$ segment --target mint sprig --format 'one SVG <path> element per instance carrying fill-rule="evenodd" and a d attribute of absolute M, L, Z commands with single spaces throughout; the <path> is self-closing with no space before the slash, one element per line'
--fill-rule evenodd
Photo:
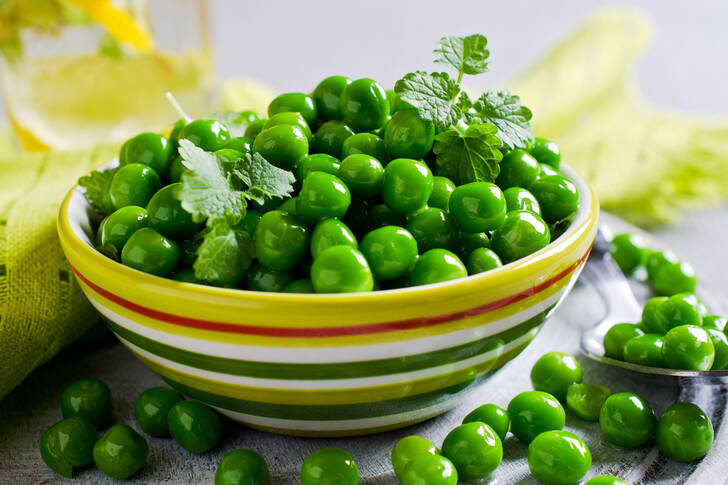
<path fill-rule="evenodd" d="M 265 198 L 281 198 L 288 197 L 294 190 L 293 184 L 295 180 L 293 173 L 279 168 L 271 164 L 263 157 L 258 152 L 253 154 L 247 154 L 237 162 L 236 166 L 232 170 L 232 174 L 240 179 L 248 188 L 246 196 L 250 199 L 262 204 Z"/>
<path fill-rule="evenodd" d="M 490 53 L 487 49 L 487 39 L 482 34 L 474 34 L 469 36 L 461 37 L 454 36 L 441 38 L 434 52 L 437 56 L 435 62 L 451 66 L 458 74 L 457 83 L 460 83 L 464 74 L 473 75 L 482 73 L 487 71 L 488 67 L 487 59 Z"/>
<path fill-rule="evenodd" d="M 241 271 L 249 268 L 254 257 L 255 249 L 252 239 L 248 233 L 240 229 L 236 229 L 223 219 L 215 219 L 209 226 L 202 243 L 197 250 L 197 257 L 193 265 L 196 278 L 203 281 L 224 284 L 234 283 Z"/>
<path fill-rule="evenodd" d="M 501 142 L 496 135 L 497 128 L 490 124 L 485 123 L 472 125 L 463 131 L 456 128 L 451 128 L 436 135 L 433 150 L 436 155 L 436 162 L 444 174 L 458 185 L 471 182 L 482 181 L 494 181 L 500 172 L 499 162 L 502 158 L 502 154 L 499 149 Z"/>
<path fill-rule="evenodd" d="M 114 209 L 109 198 L 109 188 L 116 169 L 110 169 L 108 170 L 95 170 L 90 173 L 79 178 L 78 185 L 84 189 L 84 195 L 88 202 L 99 210 L 102 214 L 110 214 Z"/>
<path fill-rule="evenodd" d="M 445 73 L 427 73 L 423 71 L 417 71 L 406 75 L 396 83 L 394 89 L 401 99 L 408 102 L 417 109 L 420 117 L 433 122 L 440 131 L 456 123 L 462 116 L 461 110 L 454 102 L 460 92 L 460 86 Z"/>
<path fill-rule="evenodd" d="M 512 95 L 506 90 L 486 91 L 474 102 L 472 107 L 477 118 L 483 122 L 489 123 L 497 127 L 498 131 L 497 135 L 502 141 L 504 146 L 510 149 L 517 148 L 525 148 L 534 137 L 530 122 L 532 115 L 531 110 L 521 104 L 518 96 Z"/>

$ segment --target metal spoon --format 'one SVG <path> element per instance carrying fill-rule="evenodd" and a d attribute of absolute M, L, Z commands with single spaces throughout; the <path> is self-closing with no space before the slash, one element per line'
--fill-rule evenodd
<path fill-rule="evenodd" d="M 603 341 L 604 335 L 612 325 L 619 323 L 641 321 L 641 308 L 632 291 L 627 280 L 616 263 L 612 259 L 609 253 L 608 229 L 600 223 L 593 248 L 583 271 L 584 274 L 594 286 L 606 304 L 606 313 L 603 319 L 592 327 L 584 331 L 581 336 L 581 350 L 588 357 L 602 363 L 645 374 L 680 377 L 721 378 L 728 378 L 728 370 L 695 371 L 659 368 L 634 364 L 618 360 L 605 356 Z"/>

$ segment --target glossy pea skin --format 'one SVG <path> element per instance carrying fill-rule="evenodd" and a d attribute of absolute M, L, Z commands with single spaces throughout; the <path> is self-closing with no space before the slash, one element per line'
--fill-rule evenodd
<path fill-rule="evenodd" d="M 308 223 L 314 223 L 327 218 L 341 218 L 346 214 L 351 202 L 351 195 L 349 189 L 339 177 L 323 172 L 313 171 L 303 181 L 302 187 L 298 195 L 296 207 L 300 216 Z"/>
<path fill-rule="evenodd" d="M 340 167 L 337 175 L 347 186 L 353 195 L 362 198 L 371 198 L 377 195 L 381 192 L 384 175 L 384 169 L 381 163 L 373 157 L 363 154 L 354 154 L 348 156 L 341 161 Z"/>
<path fill-rule="evenodd" d="M 435 207 L 444 210 L 449 210 L 449 200 L 456 187 L 454 183 L 449 178 L 441 176 L 435 176 L 433 179 L 433 190 L 426 204 L 431 207 Z"/>
<path fill-rule="evenodd" d="M 655 433 L 656 425 L 656 418 L 648 403 L 641 397 L 635 394 L 624 392 L 613 394 L 606 399 L 600 411 L 599 422 L 601 433 L 605 440 L 616 445 L 628 448 L 636 448 L 644 445 L 651 440 Z"/>
<path fill-rule="evenodd" d="M 121 260 L 123 264 L 138 270 L 158 276 L 167 276 L 175 269 L 180 258 L 180 250 L 176 243 L 150 228 L 143 228 L 138 230 L 132 235 L 124 246 L 121 253 Z"/>
<path fill-rule="evenodd" d="M 449 209 L 462 231 L 469 233 L 476 233 L 495 230 L 504 223 L 506 214 L 506 203 L 503 193 L 497 185 L 487 182 L 473 182 L 456 187 L 449 200 Z"/>
<path fill-rule="evenodd" d="M 564 352 L 555 351 L 544 354 L 536 361 L 531 370 L 530 375 L 531 383 L 535 390 L 549 393 L 561 401 L 565 401 L 568 388 L 572 383 L 580 383 L 582 380 L 582 370 L 578 361 L 571 355 Z"/>
<path fill-rule="evenodd" d="M 597 476 L 590 479 L 583 485 L 628 485 L 626 482 L 616 477 L 605 475 L 600 475 L 602 476 Z"/>
<path fill-rule="evenodd" d="M 173 160 L 170 164 L 168 172 L 168 182 L 173 183 L 180 182 L 183 173 L 189 170 L 183 165 L 182 157 L 178 155 Z"/>
<path fill-rule="evenodd" d="M 345 158 L 350 155 L 359 153 L 371 156 L 378 160 L 383 164 L 389 161 L 391 157 L 386 148 L 384 140 L 378 136 L 372 133 L 356 133 L 345 140 L 342 146 L 341 159 Z"/>
<path fill-rule="evenodd" d="M 144 208 L 135 206 L 126 206 L 114 212 L 103 219 L 99 226 L 97 233 L 97 245 L 103 252 L 103 248 L 112 248 L 118 257 L 124 245 L 131 235 L 139 229 L 148 226 L 148 216 L 147 212 Z"/>
<path fill-rule="evenodd" d="M 653 291 L 659 295 L 672 295 L 685 292 L 689 293 L 693 293 L 697 286 L 697 281 L 694 269 L 688 262 L 675 262 L 666 264 L 657 269 L 651 284 Z"/>
<path fill-rule="evenodd" d="M 394 211 L 403 215 L 408 215 L 424 208 L 432 192 L 434 183 L 432 174 L 426 164 L 412 159 L 398 158 L 389 162 L 385 168 L 382 189 L 382 196 L 386 205 Z"/>
<path fill-rule="evenodd" d="M 488 248 L 477 248 L 471 252 L 467 260 L 466 266 L 470 275 L 481 273 L 495 269 L 503 265 L 499 257 L 495 252 Z"/>
<path fill-rule="evenodd" d="M 221 423 L 218 414 L 205 405 L 195 401 L 181 401 L 174 404 L 170 409 L 167 416 L 169 431 L 173 439 L 189 452 L 200 454 L 209 451 L 217 444 L 221 436 Z"/>
<path fill-rule="evenodd" d="M 358 250 L 357 239 L 345 224 L 337 219 L 327 219 L 320 222 L 315 226 L 311 235 L 310 246 L 311 254 L 314 260 L 326 249 L 332 246 L 341 245 L 348 246 Z"/>
<path fill-rule="evenodd" d="M 93 446 L 93 457 L 95 465 L 108 476 L 118 479 L 126 479 L 133 475 L 143 466 L 148 454 L 148 446 L 146 440 L 134 430 L 126 424 L 118 424 L 111 427 Z"/>
<path fill-rule="evenodd" d="M 380 128 L 386 121 L 390 113 L 389 102 L 381 85 L 372 79 L 362 78 L 354 81 L 346 86 L 342 92 L 340 102 L 340 108 L 343 118 L 349 121 L 354 129 L 358 132 L 371 131 Z"/>
<path fill-rule="evenodd" d="M 438 455 L 439 451 L 435 445 L 431 441 L 419 436 L 412 435 L 403 438 L 398 441 L 393 448 L 390 456 L 393 469 L 397 477 L 402 480 L 406 466 L 416 457 L 423 454 Z"/>
<path fill-rule="evenodd" d="M 416 240 L 410 232 L 401 227 L 389 225 L 372 230 L 365 235 L 360 244 L 360 250 L 367 260 L 375 277 L 379 281 L 392 280 L 406 275 L 413 262 L 417 259 L 418 245 Z"/>
<path fill-rule="evenodd" d="M 454 464 L 460 478 L 467 479 L 479 479 L 487 476 L 496 469 L 502 460 L 503 450 L 501 440 L 495 431 L 487 424 L 476 421 L 459 425 L 450 432 L 443 441 L 442 454 Z"/>
<path fill-rule="evenodd" d="M 663 333 L 677 326 L 686 324 L 700 326 L 702 325 L 702 303 L 693 293 L 679 293 L 667 298 L 659 304 L 658 309 L 662 317 L 659 321 L 664 323 L 666 327 L 659 329 Z"/>
<path fill-rule="evenodd" d="M 315 290 L 310 279 L 300 279 L 291 282 L 283 288 L 282 292 L 287 293 L 297 293 L 302 294 L 315 293 Z"/>
<path fill-rule="evenodd" d="M 490 240 L 487 234 L 483 232 L 479 233 L 463 233 L 461 232 L 458 237 L 455 247 L 456 254 L 464 261 L 468 260 L 470 255 L 475 249 L 482 248 L 490 248 Z"/>
<path fill-rule="evenodd" d="M 539 163 L 539 172 L 538 177 L 548 176 L 551 175 L 560 175 L 560 173 L 555 169 L 549 165 L 541 163 Z"/>
<path fill-rule="evenodd" d="M 712 341 L 714 348 L 715 355 L 711 370 L 723 370 L 728 369 L 728 338 L 725 333 L 714 328 L 707 328 L 706 330 Z"/>
<path fill-rule="evenodd" d="M 653 284 L 657 276 L 657 273 L 662 267 L 671 263 L 678 263 L 679 261 L 676 255 L 670 251 L 648 251 L 645 262 L 645 266 L 647 273 L 648 283 Z"/>
<path fill-rule="evenodd" d="M 512 399 L 508 406 L 508 412 L 511 422 L 511 431 L 522 443 L 529 443 L 542 432 L 562 429 L 565 423 L 565 413 L 563 407 L 555 397 L 547 393 L 539 391 L 527 391 L 519 394 Z"/>
<path fill-rule="evenodd" d="M 543 219 L 550 224 L 558 222 L 567 218 L 577 211 L 579 195 L 576 186 L 568 179 L 560 175 L 549 175 L 547 176 L 539 177 L 534 183 L 530 185 L 529 190 L 538 200 Z"/>
<path fill-rule="evenodd" d="M 503 442 L 505 439 L 510 426 L 510 418 L 508 412 L 504 409 L 494 404 L 489 403 L 479 406 L 463 418 L 463 424 L 471 422 L 481 422 L 486 424 L 492 428 Z"/>
<path fill-rule="evenodd" d="M 304 460 L 300 473 L 301 485 L 354 485 L 358 484 L 359 478 L 359 471 L 355 460 L 347 451 L 340 448 L 324 448 L 316 451 L 308 455 Z"/>
<path fill-rule="evenodd" d="M 220 462 L 215 474 L 214 485 L 270 485 L 270 474 L 266 463 L 262 456 L 253 450 L 247 449 L 238 449 L 227 453 Z"/>
<path fill-rule="evenodd" d="M 231 138 L 223 147 L 223 149 L 232 149 L 237 151 L 243 154 L 252 153 L 253 149 L 253 139 L 245 136 Z"/>
<path fill-rule="evenodd" d="M 491 239 L 491 247 L 500 257 L 504 264 L 523 258 L 547 246 L 550 241 L 550 232 L 547 224 L 536 214 L 529 211 L 511 211 L 506 214 L 504 223 L 493 232 Z"/>
<path fill-rule="evenodd" d="M 246 284 L 248 290 L 254 291 L 273 292 L 281 292 L 285 287 L 296 279 L 295 274 L 290 271 L 278 271 L 270 269 L 256 262 L 251 267 L 248 273 Z"/>
<path fill-rule="evenodd" d="M 299 127 L 287 124 L 280 124 L 263 130 L 255 137 L 253 148 L 254 152 L 260 153 L 267 161 L 276 166 L 285 170 L 292 170 L 301 159 L 309 154 L 309 144 L 305 134 Z"/>
<path fill-rule="evenodd" d="M 682 325 L 673 328 L 665 334 L 662 352 L 665 363 L 669 368 L 702 371 L 709 370 L 714 362 L 715 350 L 712 340 L 706 331 L 700 327 L 693 325 Z"/>
<path fill-rule="evenodd" d="M 337 157 L 341 156 L 344 141 L 355 133 L 346 122 L 337 120 L 331 120 L 322 124 L 318 129 L 313 137 L 311 148 L 311 152 L 324 153 Z"/>
<path fill-rule="evenodd" d="M 403 109 L 392 115 L 391 120 L 387 123 L 384 136 L 385 146 L 393 158 L 401 158 L 420 159 L 429 153 L 433 145 L 435 132 L 434 125 L 431 121 L 420 118 L 416 110 L 412 109 Z"/>
<path fill-rule="evenodd" d="M 432 485 L 457 485 L 458 481 L 458 473 L 455 467 L 451 461 L 445 457 L 440 455 L 423 454 L 414 457 L 410 463 L 405 468 L 401 480 L 402 485 L 419 485 L 423 484 Z"/>
<path fill-rule="evenodd" d="M 702 323 L 702 327 L 706 329 L 712 328 L 724 332 L 726 328 L 726 324 L 728 323 L 728 318 L 722 316 L 716 315 L 707 315 L 703 317 Z"/>
<path fill-rule="evenodd" d="M 295 216 L 299 216 L 297 209 L 297 197 L 293 197 L 288 199 L 279 206 L 278 206 L 277 210 L 289 213 L 291 215 Z"/>
<path fill-rule="evenodd" d="M 623 360 L 635 364 L 661 368 L 666 366 L 663 354 L 664 336 L 659 334 L 650 333 L 635 337 L 627 341 L 624 347 L 623 356 Z"/>
<path fill-rule="evenodd" d="M 417 260 L 410 275 L 410 281 L 412 286 L 416 286 L 437 283 L 462 278 L 467 276 L 467 270 L 461 260 L 453 253 L 444 249 L 431 249 L 422 254 Z"/>
<path fill-rule="evenodd" d="M 662 296 L 650 298 L 645 304 L 642 311 L 641 326 L 648 331 L 653 333 L 664 334 L 671 328 L 671 325 L 667 318 L 666 314 L 662 310 L 662 305 L 667 301 L 667 297 Z"/>
<path fill-rule="evenodd" d="M 419 251 L 424 252 L 434 248 L 453 249 L 457 239 L 458 233 L 457 227 L 454 220 L 448 212 L 434 207 L 427 207 L 408 217 L 406 228 L 416 238 Z"/>
<path fill-rule="evenodd" d="M 676 461 L 687 462 L 698 460 L 705 456 L 711 448 L 714 437 L 714 432 L 712 424 L 708 416 L 696 404 L 685 402 L 677 402 L 669 407 L 662 415 L 657 425 L 656 437 L 657 445 L 662 454 Z"/>
<path fill-rule="evenodd" d="M 257 260 L 263 265 L 273 270 L 284 271 L 292 269 L 303 259 L 309 247 L 310 237 L 309 229 L 301 219 L 287 212 L 280 210 L 275 210 L 263 214 L 257 226 L 254 239 Z"/>
<path fill-rule="evenodd" d="M 577 483 L 588 471 L 592 462 L 591 454 L 587 446 L 581 438 L 569 431 L 547 431 L 537 436 L 528 446 L 528 464 L 532 475 L 542 482 L 551 485 L 563 485 Z"/>
<path fill-rule="evenodd" d="M 312 97 L 307 94 L 301 93 L 285 93 L 278 96 L 272 100 L 268 107 L 267 113 L 269 118 L 280 112 L 296 112 L 301 114 L 309 126 L 314 127 L 318 125 L 318 113 L 315 101 Z"/>
<path fill-rule="evenodd" d="M 342 117 L 340 106 L 341 95 L 346 86 L 352 82 L 350 78 L 343 76 L 331 76 L 322 80 L 315 88 L 312 95 L 316 105 L 319 117 L 323 120 L 340 120 Z"/>
<path fill-rule="evenodd" d="M 367 227 L 370 231 L 387 225 L 404 227 L 407 223 L 406 217 L 398 213 L 391 210 L 387 205 L 382 203 L 369 207 L 366 213 Z"/>
<path fill-rule="evenodd" d="M 178 196 L 183 189 L 182 183 L 174 183 L 166 186 L 157 191 L 148 202 L 146 209 L 149 216 L 149 226 L 153 229 L 167 237 L 175 239 L 187 239 L 193 236 L 200 231 L 204 227 L 204 223 L 194 221 L 191 214 L 185 210 L 182 206 Z"/>
<path fill-rule="evenodd" d="M 152 168 L 158 175 L 163 176 L 167 173 L 169 163 L 173 153 L 173 145 L 162 135 L 155 133 L 142 133 L 133 137 L 123 144 L 122 148 L 119 154 L 119 165 L 121 166 L 132 163 L 137 163 L 146 165 Z"/>
<path fill-rule="evenodd" d="M 112 416 L 112 406 L 111 393 L 107 385 L 103 382 L 97 379 L 81 379 L 69 384 L 64 390 L 61 396 L 61 410 L 64 418 L 79 417 L 86 419 L 98 429 L 103 429 L 111 424 Z"/>
<path fill-rule="evenodd" d="M 109 189 L 109 197 L 113 207 L 116 210 L 126 206 L 132 206 L 145 207 L 152 196 L 160 188 L 161 184 L 158 174 L 149 166 L 142 164 L 130 163 L 119 168 L 114 175 L 111 181 Z"/>
<path fill-rule="evenodd" d="M 168 412 L 173 405 L 185 399 L 180 393 L 171 389 L 163 387 L 155 387 L 146 390 L 140 394 L 135 403 L 134 413 L 136 421 L 142 429 L 149 435 L 157 437 L 162 437 L 169 436 L 169 429 L 167 419 Z"/>
<path fill-rule="evenodd" d="M 533 212 L 539 215 L 541 215 L 540 207 L 535 197 L 527 190 L 521 187 L 511 187 L 503 191 L 503 194 L 505 198 L 507 211 L 518 210 L 525 210 Z"/>
<path fill-rule="evenodd" d="M 532 157 L 529 153 L 521 149 L 514 149 L 505 155 L 500 163 L 500 172 L 495 182 L 500 187 L 504 190 L 513 187 L 529 187 L 536 179 L 539 173 L 539 165 L 536 159 Z"/>
<path fill-rule="evenodd" d="M 194 120 L 183 127 L 179 133 L 179 138 L 188 140 L 200 148 L 209 152 L 213 152 L 224 147 L 227 142 L 232 138 L 227 128 L 220 122 L 216 120 Z"/>
<path fill-rule="evenodd" d="M 534 141 L 529 149 L 529 153 L 540 163 L 546 164 L 558 170 L 560 166 L 561 157 L 560 150 L 557 144 L 541 137 L 535 137 Z"/>
<path fill-rule="evenodd" d="M 605 334 L 603 344 L 606 356 L 619 360 L 623 360 L 623 353 L 626 342 L 635 337 L 644 335 L 644 332 L 640 329 L 638 325 L 629 323 L 620 323 L 612 326 Z"/>
<path fill-rule="evenodd" d="M 265 126 L 266 119 L 260 119 L 248 124 L 245 130 L 244 135 L 246 137 L 254 140 L 257 136 L 263 129 L 264 124 Z"/>
<path fill-rule="evenodd" d="M 54 471 L 67 478 L 72 478 L 74 469 L 88 465 L 93 462 L 92 450 L 97 438 L 96 428 L 87 420 L 81 417 L 71 417 L 57 423 L 45 431 L 41 438 L 40 445 L 40 451 L 43 461 Z"/>
<path fill-rule="evenodd" d="M 357 250 L 348 246 L 333 246 L 322 251 L 314 261 L 311 267 L 311 281 L 317 293 L 342 293 L 365 292 L 372 290 L 374 281 L 370 267 L 365 257 Z"/>
<path fill-rule="evenodd" d="M 610 254 L 625 275 L 632 275 L 636 269 L 644 265 L 648 256 L 649 248 L 648 242 L 642 237 L 635 234 L 623 233 L 615 236 L 610 243 Z"/>
<path fill-rule="evenodd" d="M 337 175 L 340 167 L 340 163 L 339 159 L 324 153 L 318 153 L 305 156 L 299 161 L 296 167 L 296 180 L 303 181 L 307 175 L 314 171 L 319 171 L 328 173 L 333 175 Z"/>
<path fill-rule="evenodd" d="M 303 132 L 307 139 L 310 147 L 313 140 L 313 137 L 311 129 L 306 121 L 300 113 L 294 112 L 279 112 L 269 118 L 263 126 L 263 130 L 267 129 L 271 127 L 284 124 L 287 125 L 292 125 L 298 127 Z"/>
<path fill-rule="evenodd" d="M 602 385 L 596 385 L 585 383 L 573 383 L 567 388 L 566 400 L 567 406 L 571 412 L 581 419 L 587 421 L 598 421 L 599 417 L 599 413 L 604 402 L 611 393 L 610 389 Z"/>

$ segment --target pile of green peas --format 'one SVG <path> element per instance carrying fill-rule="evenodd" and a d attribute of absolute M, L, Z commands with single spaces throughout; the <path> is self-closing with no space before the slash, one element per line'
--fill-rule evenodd
<path fill-rule="evenodd" d="M 557 144 L 537 137 L 527 149 L 505 150 L 496 181 L 457 184 L 442 175 L 432 151 L 435 134 L 434 123 L 420 118 L 413 107 L 373 80 L 331 76 L 321 81 L 311 93 L 285 93 L 275 98 L 268 107 L 267 119 L 246 110 L 238 118 L 246 121 L 245 136 L 233 137 L 221 121 L 203 119 L 177 123 L 169 136 L 144 132 L 124 142 L 119 154 L 119 167 L 110 182 L 96 241 L 98 249 L 135 269 L 181 281 L 269 292 L 312 293 L 362 292 L 443 282 L 494 269 L 540 250 L 558 236 L 579 206 L 576 186 L 559 171 L 561 156 Z M 176 151 L 179 139 L 186 139 L 223 160 L 237 159 L 248 153 L 258 153 L 271 163 L 296 175 L 296 190 L 291 198 L 255 203 L 237 228 L 247 230 L 254 239 L 256 258 L 252 266 L 223 281 L 198 281 L 192 268 L 204 224 L 193 221 L 176 196 L 182 188 L 180 177 L 187 169 Z"/>

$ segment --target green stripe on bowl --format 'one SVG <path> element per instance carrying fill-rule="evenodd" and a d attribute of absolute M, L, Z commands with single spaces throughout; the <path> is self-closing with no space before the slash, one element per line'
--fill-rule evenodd
<path fill-rule="evenodd" d="M 498 334 L 457 346 L 426 353 L 378 360 L 349 362 L 323 363 L 276 363 L 242 360 L 201 354 L 171 346 L 151 339 L 122 327 L 105 317 L 107 324 L 113 332 L 134 345 L 152 354 L 176 363 L 208 371 L 238 376 L 291 380 L 317 380 L 346 379 L 387 375 L 410 372 L 453 363 L 483 354 L 522 336 L 542 323 L 552 306 L 528 320 Z"/>

